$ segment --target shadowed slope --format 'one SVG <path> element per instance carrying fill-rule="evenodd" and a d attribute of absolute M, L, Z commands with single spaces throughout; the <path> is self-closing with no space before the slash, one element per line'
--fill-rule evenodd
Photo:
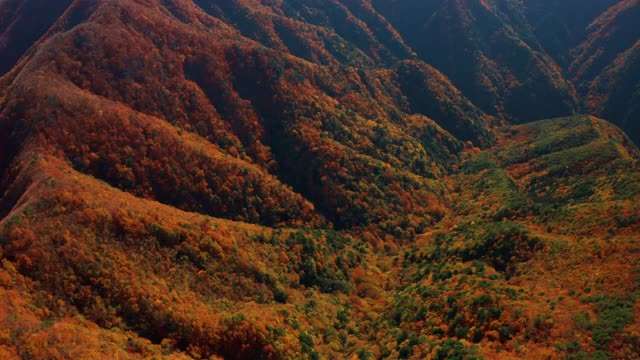
<path fill-rule="evenodd" d="M 65 0 L 53 2 L 42 0 L 7 0 L 0 3 L 0 55 L 0 76 L 10 71 L 20 58 L 41 36 L 45 34 L 64 12 L 72 2 L 72 0 Z"/>
<path fill-rule="evenodd" d="M 571 114 L 576 111 L 577 102 L 573 88 L 563 77 L 560 69 L 541 47 L 529 27 L 520 5 L 513 1 L 440 1 L 436 0 L 422 1 L 406 0 L 392 2 L 380 0 L 371 3 L 386 16 L 423 60 L 439 69 L 476 104 L 485 111 L 492 114 L 503 114 L 506 118 L 517 122 L 530 121 L 547 117 Z"/>
<path fill-rule="evenodd" d="M 571 50 L 580 44 L 585 39 L 589 32 L 588 27 L 597 17 L 614 5 L 620 0 L 524 0 L 525 10 L 528 21 L 531 25 L 538 40 L 548 54 L 552 56 L 563 68 L 568 67 L 574 59 Z"/>

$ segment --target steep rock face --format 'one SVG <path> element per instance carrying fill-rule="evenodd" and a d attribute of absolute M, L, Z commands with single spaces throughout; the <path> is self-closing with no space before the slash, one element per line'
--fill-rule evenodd
<path fill-rule="evenodd" d="M 406 41 L 416 52 L 420 58 L 439 69 L 479 107 L 492 114 L 503 114 L 509 120 L 519 122 L 570 114 L 577 110 L 577 101 L 572 85 L 563 78 L 561 70 L 542 48 L 528 25 L 521 5 L 513 1 L 420 1 L 410 0 L 392 1 L 374 0 L 371 4 L 389 19 Z"/>

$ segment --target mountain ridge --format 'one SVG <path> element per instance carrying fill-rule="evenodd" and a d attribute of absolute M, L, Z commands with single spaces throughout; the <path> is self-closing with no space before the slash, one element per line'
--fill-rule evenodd
<path fill-rule="evenodd" d="M 637 239 L 640 229 L 640 170 L 635 117 L 637 45 L 624 35 L 639 6 L 637 1 L 590 4 L 562 37 L 551 39 L 546 24 L 572 17 L 571 6 L 548 0 L 536 5 L 529 1 L 235 0 L 77 0 L 57 3 L 51 12 L 38 12 L 39 27 L 26 29 L 34 8 L 48 5 L 39 0 L 0 1 L 0 54 L 8 54 L 0 68 L 0 329 L 0 358 L 8 358 L 329 359 L 634 358 L 640 346 L 640 260 Z M 469 77 L 458 72 L 468 62 L 473 65 Z M 600 59 L 591 75 L 571 69 L 590 68 Z M 587 108 L 593 115 L 575 115 Z"/>

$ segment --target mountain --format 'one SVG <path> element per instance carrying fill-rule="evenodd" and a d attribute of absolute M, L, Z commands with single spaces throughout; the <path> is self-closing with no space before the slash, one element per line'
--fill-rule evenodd
<path fill-rule="evenodd" d="M 71 0 L 57 2 L 54 4 L 44 1 L 33 1 L 5 0 L 0 5 L 0 49 L 3 55 L 0 61 L 0 74 L 4 74 L 9 71 L 29 48 L 34 43 L 43 35 L 64 12 L 70 6 Z"/>
<path fill-rule="evenodd" d="M 529 18 L 545 49 L 550 52 L 565 69 L 565 76 L 576 86 L 584 111 L 608 119 L 626 130 L 636 143 L 640 142 L 638 135 L 638 99 L 637 89 L 640 79 L 637 68 L 638 39 L 640 35 L 635 22 L 640 15 L 640 2 L 631 0 L 625 1 L 591 1 L 585 2 L 563 1 L 532 1 L 526 5 L 529 12 Z"/>
<path fill-rule="evenodd" d="M 637 113 L 637 32 L 633 26 L 638 6 L 634 1 L 584 3 L 575 19 L 568 3 L 515 1 L 305 0 L 72 0 L 66 1 L 0 0 L 0 329 L 0 358 L 328 359 L 333 358 L 635 358 L 640 347 L 639 282 L 640 187 Z"/>
<path fill-rule="evenodd" d="M 557 116 L 568 115 L 577 112 L 577 99 L 572 85 L 563 76 L 561 69 L 540 45 L 526 20 L 522 5 L 518 1 L 503 0 L 479 1 L 402 0 L 396 1 L 375 0 L 371 3 L 392 22 L 421 59 L 439 69 L 478 106 L 492 115 L 502 115 L 510 121 L 522 122 Z"/>
<path fill-rule="evenodd" d="M 589 25 L 611 7 L 621 1 L 617 0 L 593 0 L 587 1 L 567 0 L 563 1 L 557 0 L 544 0 L 540 1 L 526 0 L 524 4 L 526 17 L 533 30 L 536 37 L 545 50 L 564 68 L 570 66 L 575 56 L 571 51 L 589 36 Z"/>
<path fill-rule="evenodd" d="M 593 22 L 589 27 L 590 33 L 587 39 L 577 47 L 577 54 L 576 59 L 571 68 L 574 74 L 577 83 L 581 83 L 587 93 L 586 106 L 589 111 L 612 120 L 628 131 L 634 141 L 640 142 L 638 135 L 639 124 L 636 119 L 640 114 L 638 104 L 639 97 L 638 87 L 640 83 L 639 43 L 637 39 L 640 34 L 634 24 L 635 20 L 640 14 L 640 3 L 636 1 L 624 1 L 613 7 Z M 602 48 L 598 52 L 595 48 Z"/>

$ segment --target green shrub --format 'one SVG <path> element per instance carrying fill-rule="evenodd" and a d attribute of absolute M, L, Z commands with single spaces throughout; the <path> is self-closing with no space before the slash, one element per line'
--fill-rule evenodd
<path fill-rule="evenodd" d="M 437 349 L 435 359 L 438 360 L 467 360 L 478 359 L 478 356 L 474 354 L 474 352 L 466 347 L 460 342 L 456 340 L 451 339 L 447 339 L 439 344 L 439 348 Z"/>

